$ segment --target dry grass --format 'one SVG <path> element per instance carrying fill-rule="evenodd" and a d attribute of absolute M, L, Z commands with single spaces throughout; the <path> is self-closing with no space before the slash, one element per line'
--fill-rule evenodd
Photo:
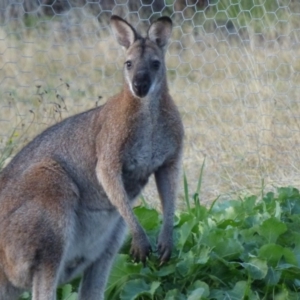
<path fill-rule="evenodd" d="M 190 24 L 182 27 L 175 27 L 173 38 L 167 53 L 167 61 L 171 94 L 180 108 L 186 131 L 184 166 L 192 191 L 195 187 L 202 162 L 206 157 L 206 163 L 202 186 L 202 201 L 210 201 L 219 195 L 243 191 L 257 192 L 263 185 L 300 185 L 299 173 L 300 159 L 299 151 L 300 137 L 300 100 L 298 90 L 300 83 L 300 29 L 295 22 L 281 24 L 276 22 L 267 34 L 258 34 L 249 28 L 247 34 L 247 43 L 240 41 L 238 35 L 225 37 L 217 30 L 209 34 L 199 29 L 196 35 Z M 0 151 L 3 155 L 0 159 L 7 162 L 10 155 L 16 152 L 20 147 L 43 129 L 67 116 L 100 104 L 120 89 L 122 82 L 122 51 L 110 35 L 109 29 L 104 25 L 100 28 L 93 18 L 87 18 L 64 29 L 56 20 L 37 23 L 34 27 L 25 29 L 22 24 L 0 28 Z M 146 194 L 151 196 L 153 191 L 149 188 Z"/>

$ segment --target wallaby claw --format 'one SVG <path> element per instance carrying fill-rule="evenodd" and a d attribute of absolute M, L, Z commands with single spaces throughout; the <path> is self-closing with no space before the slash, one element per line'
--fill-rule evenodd
<path fill-rule="evenodd" d="M 159 257 L 160 262 L 159 266 L 161 266 L 168 261 L 169 261 L 169 260 L 171 256 L 171 251 L 166 251 L 168 252 L 162 253 L 161 254 Z"/>
<path fill-rule="evenodd" d="M 133 240 L 130 252 L 130 254 L 133 258 L 135 262 L 142 262 L 144 266 L 145 266 L 147 258 L 149 257 L 152 252 L 152 248 L 148 240 L 145 242 L 141 244 L 141 243 L 139 244 L 137 243 Z"/>
<path fill-rule="evenodd" d="M 161 266 L 169 260 L 171 256 L 172 250 L 172 242 L 160 242 L 158 245 L 158 250 L 160 263 L 159 266 Z"/>

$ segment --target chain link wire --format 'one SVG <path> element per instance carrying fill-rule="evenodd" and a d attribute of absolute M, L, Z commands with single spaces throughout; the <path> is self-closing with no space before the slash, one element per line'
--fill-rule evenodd
<path fill-rule="evenodd" d="M 114 40 L 109 25 L 109 17 L 115 13 L 126 19 L 143 32 L 153 20 L 162 15 L 169 15 L 174 23 L 173 35 L 166 54 L 169 88 L 181 112 L 186 132 L 184 159 L 184 168 L 191 192 L 195 190 L 201 167 L 205 159 L 205 165 L 201 189 L 201 199 L 208 202 L 220 195 L 245 192 L 257 192 L 266 186 L 293 185 L 299 187 L 300 147 L 300 3 L 295 0 L 201 0 L 114 0 L 0 0 L 0 167 L 4 166 L 17 151 L 43 129 L 73 114 L 105 103 L 106 99 L 119 91 L 123 81 L 122 76 L 123 52 Z M 151 187 L 144 193 L 150 198 L 158 198 Z"/>

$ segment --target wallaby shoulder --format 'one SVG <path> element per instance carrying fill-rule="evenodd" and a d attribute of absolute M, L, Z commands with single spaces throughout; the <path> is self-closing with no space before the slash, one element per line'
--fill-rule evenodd
<path fill-rule="evenodd" d="M 39 160 L 46 156 L 67 148 L 69 149 L 72 147 L 77 148 L 81 143 L 93 138 L 94 133 L 100 130 L 101 126 L 97 121 L 99 114 L 103 107 L 98 107 L 69 117 L 51 126 L 37 136 L 31 141 L 16 155 L 13 158 L 9 163 L 2 171 L 2 173 L 11 172 L 15 169 L 19 172 L 21 167 L 25 168 L 34 161 Z"/>

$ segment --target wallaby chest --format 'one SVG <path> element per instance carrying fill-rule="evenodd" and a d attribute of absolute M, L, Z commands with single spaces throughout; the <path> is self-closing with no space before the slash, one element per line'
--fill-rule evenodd
<path fill-rule="evenodd" d="M 126 145 L 123 155 L 123 163 L 122 174 L 125 187 L 130 196 L 135 197 L 147 183 L 149 176 L 157 170 L 167 160 L 176 152 L 176 145 L 172 128 L 169 125 L 163 118 L 154 117 L 150 114 L 140 116 L 143 120 L 139 122 L 140 125 L 138 126 Z"/>
<path fill-rule="evenodd" d="M 124 156 L 124 166 L 126 170 L 130 171 L 151 173 L 155 170 L 173 153 L 174 149 L 172 141 L 168 140 L 166 131 L 164 132 L 158 128 L 154 128 L 151 130 L 148 129 L 143 132 L 140 138 L 134 139 L 129 144 Z"/>

